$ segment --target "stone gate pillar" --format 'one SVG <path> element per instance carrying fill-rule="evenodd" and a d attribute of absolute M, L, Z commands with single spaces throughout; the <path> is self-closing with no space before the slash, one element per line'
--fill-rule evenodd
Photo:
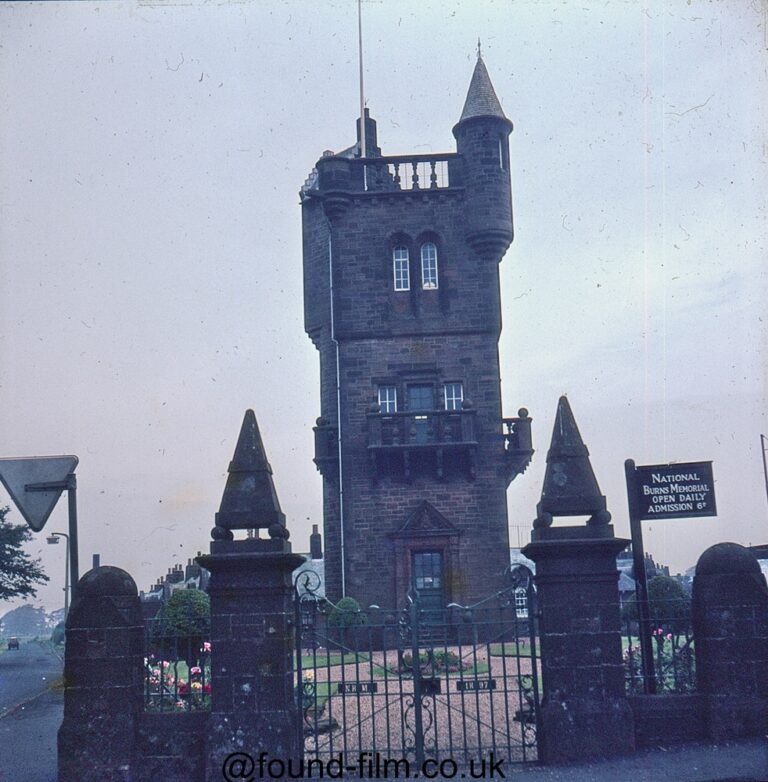
<path fill-rule="evenodd" d="M 539 716 L 539 755 L 544 763 L 576 762 L 634 751 L 634 721 L 625 690 L 622 656 L 620 608 L 616 557 L 629 541 L 616 538 L 587 453 L 565 396 L 559 402 L 544 484 L 530 544 L 523 549 L 523 554 L 535 562 L 543 693 Z M 586 526 L 553 527 L 553 516 L 575 516 L 589 514 Z"/>
<path fill-rule="evenodd" d="M 296 725 L 292 657 L 293 652 L 292 571 L 305 559 L 292 553 L 287 533 L 254 414 L 249 410 L 245 416 L 213 532 L 209 555 L 198 557 L 197 561 L 211 573 L 208 591 L 211 599 L 211 665 L 212 705 L 207 738 L 206 781 L 221 782 L 223 762 L 233 753 L 247 753 L 257 760 L 261 753 L 267 753 L 267 758 L 285 762 L 300 758 Z M 269 539 L 254 537 L 234 541 L 231 529 L 259 530 L 267 527 Z M 258 777 L 258 767 L 247 776 Z"/>
<path fill-rule="evenodd" d="M 569 536 L 540 535 L 522 551 L 536 563 L 535 583 L 540 614 L 539 625 L 543 694 L 540 713 L 539 754 L 544 763 L 574 762 L 634 751 L 634 721 L 625 690 L 622 656 L 620 610 L 617 583 L 616 556 L 627 544 L 626 540 L 613 537 L 590 537 L 590 528 L 558 528 L 549 531 Z"/>
<path fill-rule="evenodd" d="M 135 753 L 137 726 L 142 707 L 144 631 L 136 584 L 128 573 L 118 568 L 102 566 L 88 572 L 80 580 L 66 623 L 64 718 L 58 733 L 58 782 L 132 782 L 139 778 Z"/>
<path fill-rule="evenodd" d="M 740 737 L 764 735 L 768 729 L 768 586 L 755 556 L 743 546 L 733 543 L 721 543 L 707 549 L 698 560 L 693 585 L 692 614 L 695 645 L 697 690 L 706 697 L 706 718 L 709 736 L 716 741 Z"/>

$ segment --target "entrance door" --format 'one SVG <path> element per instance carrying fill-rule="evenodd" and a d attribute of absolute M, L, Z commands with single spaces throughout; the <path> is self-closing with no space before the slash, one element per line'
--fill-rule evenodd
<path fill-rule="evenodd" d="M 417 551 L 412 553 L 412 571 L 413 585 L 419 593 L 419 603 L 425 610 L 439 612 L 444 608 L 443 577 L 443 556 L 441 551 Z"/>
<path fill-rule="evenodd" d="M 407 387 L 407 409 L 411 412 L 430 412 L 435 410 L 434 386 L 430 384 L 412 384 Z M 428 443 L 429 420 L 427 415 L 414 415 L 412 419 L 413 423 L 413 441 L 420 444 Z"/>

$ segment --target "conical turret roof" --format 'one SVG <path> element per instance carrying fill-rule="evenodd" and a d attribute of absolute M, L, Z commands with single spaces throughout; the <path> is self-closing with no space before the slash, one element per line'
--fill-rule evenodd
<path fill-rule="evenodd" d="M 593 514 L 606 509 L 606 501 L 601 492 L 591 465 L 588 450 L 582 439 L 566 396 L 560 396 L 551 443 L 547 456 L 547 465 L 540 503 L 537 508 L 540 514 L 545 512 L 555 516 L 565 516 L 587 514 Z"/>
<path fill-rule="evenodd" d="M 274 524 L 285 525 L 285 517 L 281 510 L 272 477 L 272 471 L 267 458 L 253 410 L 246 410 L 234 455 L 228 469 L 228 476 L 219 511 L 216 515 L 216 526 L 231 529 L 247 529 L 266 528 Z"/>
<path fill-rule="evenodd" d="M 476 117 L 495 117 L 507 120 L 491 81 L 486 66 L 479 53 L 459 122 Z"/>

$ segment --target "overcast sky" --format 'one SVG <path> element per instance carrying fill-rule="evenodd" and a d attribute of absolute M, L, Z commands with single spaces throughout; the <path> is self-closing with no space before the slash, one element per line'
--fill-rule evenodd
<path fill-rule="evenodd" d="M 321 479 L 314 467 L 312 425 L 319 412 L 317 354 L 302 329 L 300 186 L 324 149 L 341 150 L 353 142 L 358 105 L 356 0 L 263 0 L 225 3 L 2 3 L 0 18 L 0 456 L 77 454 L 82 571 L 97 551 L 105 564 L 124 566 L 145 589 L 171 566 L 206 548 L 245 408 L 257 414 L 295 550 L 305 551 L 311 523 L 321 522 Z M 690 567 L 706 547 L 718 541 L 768 543 L 768 513 L 758 435 L 768 433 L 766 207 L 766 10 L 758 0 L 690 1 L 367 0 L 363 3 L 366 95 L 384 154 L 449 152 L 473 67 L 478 36 L 496 92 L 515 127 L 511 142 L 516 237 L 501 266 L 504 329 L 500 347 L 505 415 L 527 406 L 534 420 L 535 461 L 508 493 L 512 543 L 534 519 L 558 395 L 567 393 L 619 534 L 628 534 L 623 462 L 714 461 L 718 518 L 645 523 L 646 549 L 676 572 Z M 45 533 L 67 528 L 64 500 L 28 550 L 41 558 L 52 580 L 39 597 L 50 609 L 62 604 L 64 549 L 45 546 Z"/>

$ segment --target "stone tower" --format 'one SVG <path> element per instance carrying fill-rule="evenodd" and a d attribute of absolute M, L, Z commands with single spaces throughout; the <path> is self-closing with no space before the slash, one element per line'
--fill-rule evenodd
<path fill-rule="evenodd" d="M 531 456 L 530 420 L 524 408 L 517 418 L 502 418 L 498 348 L 501 324 L 498 266 L 513 237 L 508 138 L 513 126 L 504 114 L 482 59 L 478 57 L 462 113 L 453 129 L 457 152 L 423 155 L 381 156 L 374 120 L 365 112 L 365 157 L 361 157 L 360 124 L 357 144 L 339 153 L 325 152 L 302 190 L 305 328 L 320 354 L 321 410 L 315 429 L 315 462 L 323 476 L 327 595 L 335 599 L 343 595 L 355 597 L 362 606 L 401 607 L 409 588 L 415 586 L 430 604 L 470 603 L 501 587 L 509 560 L 506 491 L 511 480 L 526 468 Z"/>

